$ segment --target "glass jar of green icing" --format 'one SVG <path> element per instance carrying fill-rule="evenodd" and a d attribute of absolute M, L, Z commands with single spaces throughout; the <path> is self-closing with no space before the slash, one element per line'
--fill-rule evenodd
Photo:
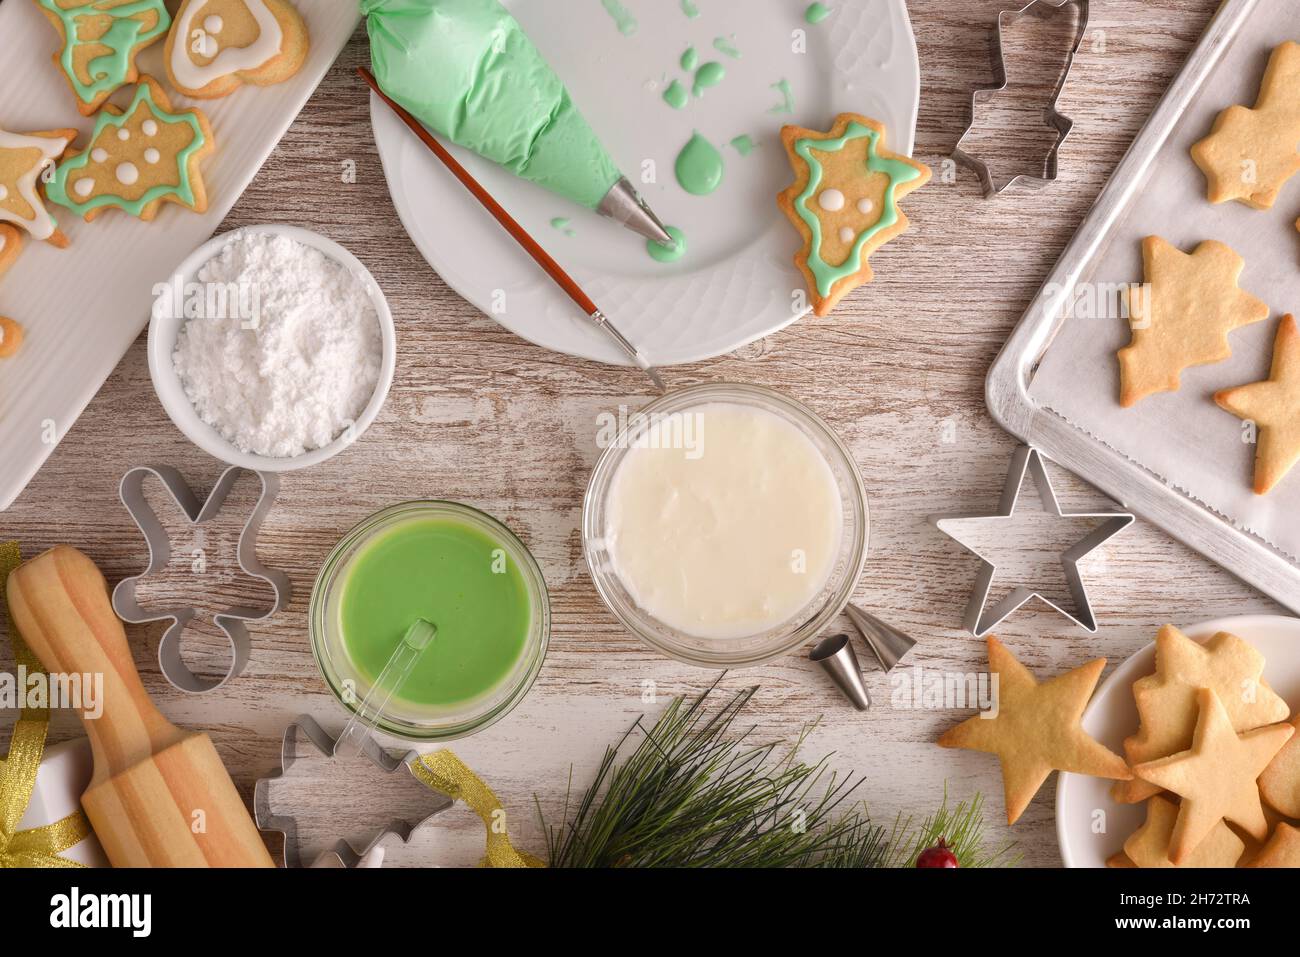
<path fill-rule="evenodd" d="M 503 523 L 469 506 L 443 501 L 417 501 L 391 506 L 364 520 L 344 536 L 328 557 L 314 586 L 308 619 L 313 653 L 327 685 L 348 711 L 355 711 L 416 618 L 432 621 L 438 633 L 390 702 L 377 728 L 391 735 L 417 741 L 449 740 L 483 729 L 511 711 L 528 692 L 541 667 L 548 646 L 550 623 L 549 597 L 541 571 L 527 547 Z"/>

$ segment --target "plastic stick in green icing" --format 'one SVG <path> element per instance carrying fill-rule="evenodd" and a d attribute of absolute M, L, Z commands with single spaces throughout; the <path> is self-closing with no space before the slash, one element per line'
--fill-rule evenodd
<path fill-rule="evenodd" d="M 791 86 L 787 79 L 783 78 L 776 83 L 771 85 L 771 88 L 779 92 L 782 97 L 782 101 L 767 111 L 774 114 L 788 114 L 794 112 L 794 98 Z"/>
<path fill-rule="evenodd" d="M 105 8 L 98 4 L 65 8 L 53 0 L 37 0 L 40 6 L 60 20 L 65 42 L 58 60 L 82 103 L 92 103 L 102 94 L 113 91 L 127 82 L 133 53 L 137 48 L 165 34 L 171 26 L 171 18 L 161 0 L 142 0 Z M 108 52 L 92 58 L 86 64 L 87 83 L 81 80 L 75 67 L 75 51 L 83 42 L 106 48 Z M 105 17 L 110 18 L 107 27 L 93 40 L 81 40 L 81 20 L 98 20 Z M 155 25 L 146 31 L 142 14 L 153 13 L 157 19 Z"/>
<path fill-rule="evenodd" d="M 602 5 L 613 20 L 620 33 L 627 37 L 635 34 L 638 28 L 638 22 L 628 9 L 618 0 L 601 0 Z"/>
<path fill-rule="evenodd" d="M 742 156 L 748 156 L 758 145 L 749 134 L 742 134 L 735 137 L 730 141 L 730 145 Z"/>
<path fill-rule="evenodd" d="M 710 61 L 701 65 L 696 72 L 693 85 L 693 92 L 696 97 L 702 96 L 705 89 L 718 85 L 725 78 L 725 68 L 719 63 L 715 61 Z"/>
<path fill-rule="evenodd" d="M 191 111 L 168 113 L 156 105 L 149 83 L 140 83 L 131 102 L 121 116 L 100 112 L 90 140 L 91 147 L 59 164 L 46 187 L 47 198 L 82 215 L 98 208 L 114 205 L 138 217 L 147 205 L 169 194 L 174 194 L 185 206 L 194 207 L 195 198 L 190 168 L 190 157 L 205 145 L 205 137 L 197 115 Z M 148 110 L 157 122 L 168 125 L 185 124 L 193 131 L 191 141 L 176 154 L 177 183 L 162 183 L 152 187 L 134 201 L 105 192 L 84 201 L 73 199 L 68 192 L 69 178 L 75 173 L 85 169 L 91 162 L 102 133 L 109 128 L 124 129 L 142 106 Z"/>
<path fill-rule="evenodd" d="M 718 36 L 713 41 L 713 46 L 717 51 L 733 59 L 740 59 L 742 55 L 738 48 L 735 45 L 733 37 Z"/>
<path fill-rule="evenodd" d="M 810 24 L 817 24 L 823 21 L 834 11 L 822 2 L 813 2 L 806 8 L 804 16 L 805 21 Z"/>
<path fill-rule="evenodd" d="M 567 236 L 575 236 L 575 231 L 571 226 L 571 220 L 567 217 L 555 217 L 550 221 L 550 225 L 555 229 L 563 233 Z"/>
<path fill-rule="evenodd" d="M 698 7 L 692 0 L 680 0 L 680 8 L 685 16 L 691 19 L 697 18 L 700 14 Z"/>
<path fill-rule="evenodd" d="M 688 104 L 690 96 L 689 92 L 678 80 L 674 79 L 664 90 L 662 97 L 666 103 L 675 109 L 682 109 Z"/>
<path fill-rule="evenodd" d="M 922 173 L 914 167 L 899 160 L 880 157 L 877 152 L 880 136 L 876 131 L 857 122 L 850 122 L 841 137 L 827 140 L 801 139 L 795 141 L 794 151 L 808 164 L 809 178 L 807 186 L 794 203 L 795 209 L 812 233 L 807 265 L 815 278 L 820 296 L 827 296 L 836 282 L 858 271 L 861 267 L 861 252 L 866 242 L 881 230 L 894 225 L 899 219 L 895 196 L 897 186 L 918 178 Z M 816 196 L 823 174 L 823 167 L 813 152 L 838 152 L 849 142 L 864 137 L 869 138 L 867 165 L 868 171 L 884 173 L 890 181 L 884 192 L 883 208 L 879 219 L 859 234 L 844 262 L 838 265 L 827 263 L 821 255 L 823 237 L 820 220 L 807 204 Z"/>
<path fill-rule="evenodd" d="M 565 86 L 508 11 L 496 0 L 362 0 L 361 8 L 367 19 L 373 73 L 385 93 L 438 133 L 533 182 L 590 209 L 597 209 L 622 175 L 570 97 Z"/>
<path fill-rule="evenodd" d="M 679 228 L 670 225 L 665 227 L 674 242 L 671 246 L 651 240 L 647 241 L 646 248 L 649 255 L 652 259 L 662 263 L 671 263 L 679 260 L 685 255 L 686 249 L 685 236 Z"/>
<path fill-rule="evenodd" d="M 721 152 L 708 140 L 697 131 L 680 152 L 675 163 L 675 175 L 682 188 L 694 195 L 707 195 L 713 192 L 721 182 L 724 174 L 724 162 Z"/>
<path fill-rule="evenodd" d="M 689 72 L 694 71 L 698 64 L 698 54 L 694 46 L 690 46 L 682 54 L 679 61 L 682 70 Z"/>

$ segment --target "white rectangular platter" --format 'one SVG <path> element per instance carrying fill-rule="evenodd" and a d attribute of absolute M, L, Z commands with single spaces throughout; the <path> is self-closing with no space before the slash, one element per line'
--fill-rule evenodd
<path fill-rule="evenodd" d="M 193 102 L 173 93 L 163 70 L 161 41 L 139 55 L 140 70 L 162 82 L 176 106 L 200 106 L 210 119 L 217 149 L 202 165 L 210 205 L 203 215 L 166 203 L 155 220 L 146 224 L 119 211 L 109 211 L 89 224 L 62 208 L 50 206 L 71 244 L 66 250 L 28 240 L 19 259 L 0 282 L 0 313 L 21 322 L 27 338 L 18 356 L 0 362 L 0 511 L 12 504 L 112 371 L 148 321 L 154 284 L 164 281 L 184 257 L 213 234 L 348 42 L 359 20 L 358 5 L 350 0 L 293 0 L 308 25 L 311 47 L 303 68 L 288 81 L 271 87 L 244 87 L 223 99 Z M 75 146 L 83 146 L 95 120 L 80 116 L 66 81 L 51 60 L 60 42 L 56 32 L 32 0 L 0 1 L 0 61 L 6 69 L 0 91 L 0 127 L 16 132 L 75 127 L 83 131 Z M 111 101 L 123 105 L 130 90 L 120 90 Z"/>

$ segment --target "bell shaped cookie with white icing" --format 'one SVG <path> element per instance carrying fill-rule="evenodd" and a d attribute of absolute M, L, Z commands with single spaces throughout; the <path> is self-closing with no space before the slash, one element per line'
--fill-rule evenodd
<path fill-rule="evenodd" d="M 165 47 L 166 71 L 174 88 L 193 98 L 216 98 L 228 95 L 245 83 L 262 86 L 283 82 L 300 70 L 309 49 L 308 31 L 302 17 L 288 0 L 184 0 L 174 19 Z"/>

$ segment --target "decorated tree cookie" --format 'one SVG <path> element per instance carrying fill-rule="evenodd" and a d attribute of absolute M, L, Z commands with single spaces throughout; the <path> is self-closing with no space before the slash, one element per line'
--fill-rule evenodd
<path fill-rule="evenodd" d="M 0 316 L 0 360 L 11 357 L 19 350 L 24 338 L 24 331 L 22 326 L 10 318 Z"/>
<path fill-rule="evenodd" d="M 70 129 L 24 134 L 12 133 L 0 128 L 0 222 L 12 224 L 25 230 L 36 239 L 48 241 L 57 246 L 67 246 L 67 239 L 59 230 L 53 217 L 47 212 L 39 193 L 39 182 L 46 168 L 57 162 L 77 134 L 76 130 Z"/>
<path fill-rule="evenodd" d="M 243 84 L 270 85 L 284 81 L 297 72 L 304 61 L 310 45 L 304 19 L 287 0 L 184 0 L 167 40 L 165 55 L 168 76 L 175 88 L 191 97 L 210 98 L 225 96 Z"/>
<path fill-rule="evenodd" d="M 137 80 L 139 75 L 135 62 L 136 55 L 143 49 L 163 38 L 172 23 L 163 0 L 34 0 L 61 34 L 62 49 L 54 54 L 54 61 L 64 74 L 76 96 L 79 110 L 85 115 L 93 115 L 114 91 Z"/>
<path fill-rule="evenodd" d="M 779 204 L 805 242 L 794 260 L 809 285 L 815 315 L 824 316 L 851 290 L 870 281 L 873 274 L 867 259 L 872 252 L 905 230 L 909 222 L 897 204 L 899 199 L 928 182 L 931 172 L 925 165 L 884 149 L 885 129 L 880 123 L 854 113 L 839 114 L 832 129 L 825 133 L 794 126 L 782 128 L 782 140 L 795 172 L 795 183 L 779 195 Z"/>
<path fill-rule="evenodd" d="M 213 148 L 213 137 L 206 118 L 199 110 L 174 111 L 158 82 L 145 76 L 125 112 L 110 105 L 100 114 L 88 148 L 60 163 L 46 190 L 50 200 L 71 209 L 91 222 L 105 208 L 116 207 L 147 221 L 154 218 L 163 202 L 175 203 L 199 213 L 207 209 L 206 192 L 199 168 L 200 161 Z"/>
<path fill-rule="evenodd" d="M 16 260 L 21 250 L 22 244 L 22 233 L 14 226 L 9 223 L 0 223 L 0 278 L 4 275 Z"/>

